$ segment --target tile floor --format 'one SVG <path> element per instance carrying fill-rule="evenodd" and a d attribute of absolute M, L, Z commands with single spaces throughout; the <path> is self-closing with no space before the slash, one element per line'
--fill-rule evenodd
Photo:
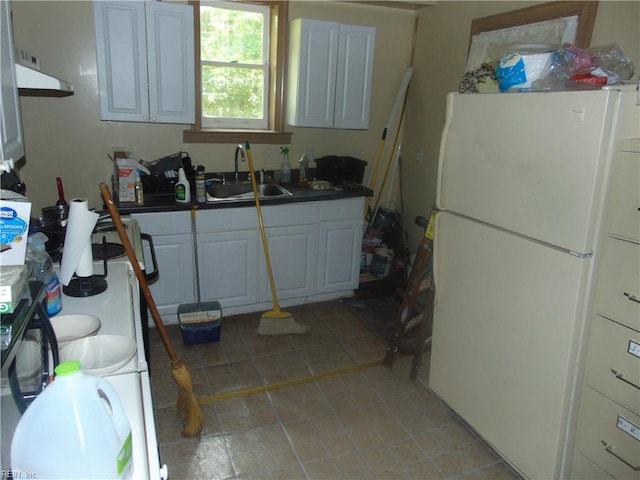
<path fill-rule="evenodd" d="M 313 326 L 311 333 L 303 336 L 262 337 L 255 334 L 261 313 L 223 318 L 221 341 L 214 343 L 184 346 L 178 326 L 167 326 L 179 357 L 188 364 L 196 392 L 202 404 L 203 430 L 197 438 L 187 439 L 180 437 L 181 424 L 173 405 L 177 397 L 177 388 L 169 373 L 171 367 L 159 337 L 153 328 L 151 338 L 151 370 L 161 462 L 168 464 L 170 479 L 511 479 L 519 478 L 484 442 L 479 439 L 426 387 L 428 365 L 423 366 L 416 382 L 409 380 L 410 358 L 400 358 L 390 370 L 380 365 L 387 343 L 374 334 L 339 300 L 286 309 L 301 323 Z M 282 388 L 266 389 L 260 387 L 275 384 Z M 256 389 L 258 393 L 246 394 L 247 389 Z"/>

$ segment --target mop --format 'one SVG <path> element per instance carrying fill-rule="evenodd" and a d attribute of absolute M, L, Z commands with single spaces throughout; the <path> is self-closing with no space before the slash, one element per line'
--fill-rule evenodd
<path fill-rule="evenodd" d="M 277 297 L 265 230 L 256 182 L 256 177 L 250 145 L 247 140 L 245 148 L 255 201 L 261 236 L 273 301 L 273 309 L 264 313 L 261 318 L 258 330 L 258 335 L 276 335 L 299 334 L 305 334 L 310 331 L 310 327 L 298 323 L 290 313 L 281 310 L 278 301 Z"/>
<path fill-rule="evenodd" d="M 193 324 L 216 321 L 221 319 L 221 310 L 218 302 L 201 302 L 201 292 L 199 272 L 199 266 L 197 237 L 196 216 L 197 206 L 193 206 L 191 210 L 191 219 L 192 237 L 194 258 L 196 286 L 197 303 L 185 304 L 178 305 L 177 313 L 180 324 Z"/>

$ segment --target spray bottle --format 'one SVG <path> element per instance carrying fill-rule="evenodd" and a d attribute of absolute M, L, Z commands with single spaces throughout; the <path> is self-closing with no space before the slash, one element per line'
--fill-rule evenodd
<path fill-rule="evenodd" d="M 175 195 L 175 199 L 177 203 L 190 203 L 190 197 L 191 193 L 190 189 L 190 185 L 188 181 L 183 167 L 179 167 L 178 180 L 174 187 Z"/>
<path fill-rule="evenodd" d="M 45 248 L 45 244 L 48 240 L 47 236 L 40 231 L 28 237 L 27 243 L 26 262 L 28 266 L 30 280 L 35 280 L 43 282 L 46 287 L 46 305 L 47 315 L 52 316 L 58 314 L 62 308 L 62 288 L 53 267 L 53 262 Z"/>

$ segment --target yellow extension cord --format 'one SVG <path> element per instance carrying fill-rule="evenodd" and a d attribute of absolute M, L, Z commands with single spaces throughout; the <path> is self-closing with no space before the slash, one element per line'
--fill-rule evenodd
<path fill-rule="evenodd" d="M 382 360 L 378 361 L 374 361 L 337 370 L 297 379 L 294 379 L 274 384 L 251 388 L 234 392 L 230 392 L 202 398 L 198 398 L 201 405 L 260 393 L 271 391 L 324 379 L 355 372 L 378 365 L 382 365 Z"/>

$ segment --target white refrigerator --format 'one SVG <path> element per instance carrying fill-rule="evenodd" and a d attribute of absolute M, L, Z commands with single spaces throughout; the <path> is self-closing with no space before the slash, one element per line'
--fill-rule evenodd
<path fill-rule="evenodd" d="M 575 393 L 580 369 L 582 342 L 591 302 L 593 272 L 597 262 L 604 205 L 606 201 L 610 161 L 617 139 L 640 135 L 637 84 L 594 91 L 484 94 L 448 94 L 447 113 L 440 151 L 433 264 L 436 293 L 429 384 L 431 389 L 526 478 L 545 479 L 564 477 L 571 449 L 571 426 L 576 404 Z"/>

